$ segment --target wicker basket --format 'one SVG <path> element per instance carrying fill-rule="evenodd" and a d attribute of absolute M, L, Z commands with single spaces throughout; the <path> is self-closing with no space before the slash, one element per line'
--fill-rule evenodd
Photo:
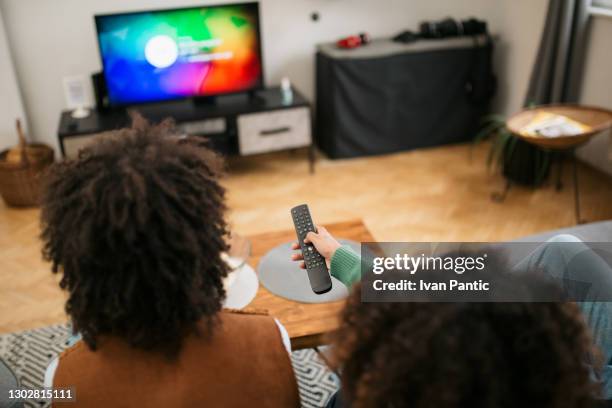
<path fill-rule="evenodd" d="M 41 188 L 41 174 L 54 162 L 54 154 L 53 149 L 43 144 L 32 143 L 27 145 L 25 150 L 22 149 L 21 160 L 16 162 L 7 159 L 11 150 L 5 150 L 0 153 L 0 194 L 7 205 L 19 207 L 35 206 L 39 203 Z"/>

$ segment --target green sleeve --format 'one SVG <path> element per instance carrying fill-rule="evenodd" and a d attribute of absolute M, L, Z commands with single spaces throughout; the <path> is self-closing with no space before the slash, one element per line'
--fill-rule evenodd
<path fill-rule="evenodd" d="M 339 247 L 332 256 L 330 264 L 330 274 L 339 280 L 350 289 L 352 285 L 361 279 L 361 261 L 360 256 L 347 246 Z"/>

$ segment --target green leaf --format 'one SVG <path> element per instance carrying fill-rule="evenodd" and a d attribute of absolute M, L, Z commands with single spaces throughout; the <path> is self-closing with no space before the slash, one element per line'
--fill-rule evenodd
<path fill-rule="evenodd" d="M 505 124 L 504 123 L 492 122 L 485 126 L 480 129 L 476 135 L 473 140 L 474 145 L 475 144 L 479 143 L 498 131 L 501 127 L 505 126 Z"/>
<path fill-rule="evenodd" d="M 493 165 L 499 165 L 499 157 L 503 149 L 506 142 L 506 136 L 505 136 L 507 132 L 505 128 L 501 128 L 497 133 L 496 137 L 492 141 L 492 143 L 487 160 L 487 165 L 490 169 Z"/>
<path fill-rule="evenodd" d="M 510 159 L 513 154 L 517 139 L 507 128 L 504 128 L 499 131 L 496 139 L 488 158 L 488 165 L 490 166 L 494 165 L 498 167 L 503 167 Z"/>
<path fill-rule="evenodd" d="M 507 149 L 506 151 L 505 162 L 507 162 L 511 161 L 518 142 L 518 138 L 513 135 L 512 136 L 508 143 Z"/>
<path fill-rule="evenodd" d="M 506 119 L 503 115 L 499 114 L 489 114 L 484 116 L 480 118 L 480 123 L 483 124 L 494 122 L 501 123 L 505 124 L 506 120 Z"/>
<path fill-rule="evenodd" d="M 490 148 L 487 159 L 487 167 L 490 168 L 491 168 L 493 163 L 495 160 L 496 151 L 497 141 L 493 141 Z"/>
<path fill-rule="evenodd" d="M 508 150 L 508 146 L 512 139 L 511 133 L 505 128 L 500 134 L 500 142 L 498 148 L 497 157 L 497 161 L 496 165 L 499 167 L 502 167 L 506 161 L 507 157 L 506 156 L 506 151 Z"/>
<path fill-rule="evenodd" d="M 496 122 L 492 122 L 487 125 L 481 128 L 473 139 L 470 148 L 469 153 L 469 160 L 471 160 L 473 156 L 473 150 L 475 145 L 482 142 L 488 138 L 496 135 L 505 125 L 505 123 Z"/>

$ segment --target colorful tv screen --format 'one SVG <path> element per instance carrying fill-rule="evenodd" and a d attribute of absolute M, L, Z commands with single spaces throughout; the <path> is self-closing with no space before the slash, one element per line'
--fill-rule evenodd
<path fill-rule="evenodd" d="M 262 87 L 262 68 L 258 3 L 244 3 L 240 4 L 95 16 L 103 68 L 110 104 L 115 106 L 243 92 Z"/>

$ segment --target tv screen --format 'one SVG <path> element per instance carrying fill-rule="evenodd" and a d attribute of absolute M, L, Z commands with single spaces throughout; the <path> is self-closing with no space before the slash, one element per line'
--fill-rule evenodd
<path fill-rule="evenodd" d="M 110 103 L 115 106 L 242 92 L 260 88 L 263 82 L 258 3 L 237 4 L 95 16 L 101 58 Z"/>

